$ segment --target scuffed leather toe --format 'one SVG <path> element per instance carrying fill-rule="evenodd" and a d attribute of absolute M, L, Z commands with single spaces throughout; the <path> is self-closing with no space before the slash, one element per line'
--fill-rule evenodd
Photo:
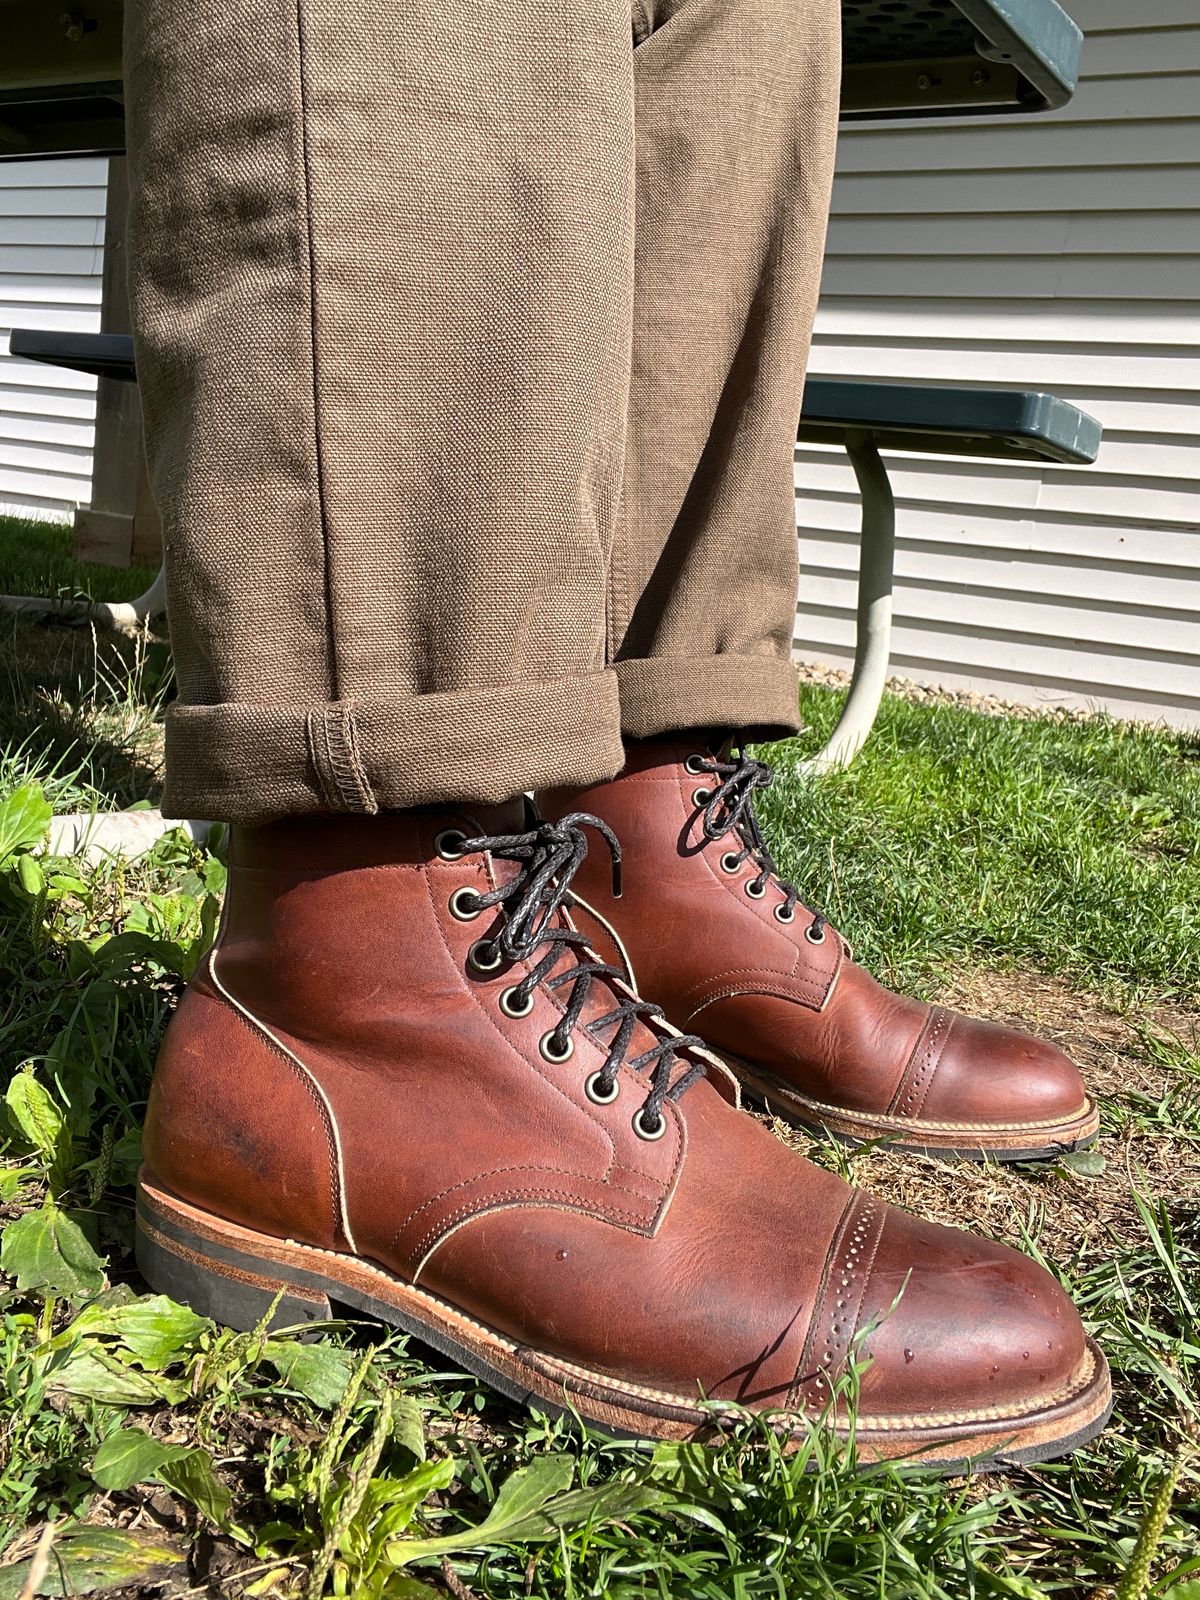
<path fill-rule="evenodd" d="M 1078 1312 L 1054 1279 L 1034 1261 L 1001 1244 L 952 1230 L 887 1208 L 856 1320 L 872 1362 L 862 1380 L 860 1409 L 864 1417 L 924 1413 L 948 1417 L 978 1418 L 994 1411 L 1018 1416 L 1059 1402 L 1077 1384 L 1088 1363 L 1088 1347 Z"/>

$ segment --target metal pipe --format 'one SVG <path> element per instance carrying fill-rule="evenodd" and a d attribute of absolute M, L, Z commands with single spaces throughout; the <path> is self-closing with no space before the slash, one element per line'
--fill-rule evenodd
<path fill-rule="evenodd" d="M 895 502 L 887 471 L 872 434 L 858 430 L 846 433 L 845 446 L 858 482 L 862 503 L 861 542 L 857 610 L 856 655 L 850 687 L 835 729 L 822 751 L 798 764 L 798 771 L 819 772 L 847 767 L 865 743 L 873 725 L 882 697 L 888 670 L 892 622 L 895 536 Z"/>
<path fill-rule="evenodd" d="M 73 621 L 86 621 L 103 630 L 135 630 L 146 622 L 164 614 L 166 610 L 166 586 L 164 569 L 160 568 L 154 582 L 145 592 L 129 602 L 105 602 L 66 599 L 62 597 L 32 597 L 0 595 L 0 609 L 15 615 L 29 617 L 56 617 Z"/>

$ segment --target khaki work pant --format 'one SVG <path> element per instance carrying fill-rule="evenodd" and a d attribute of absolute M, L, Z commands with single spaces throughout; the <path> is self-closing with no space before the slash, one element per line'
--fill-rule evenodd
<path fill-rule="evenodd" d="M 797 727 L 791 644 L 797 582 L 792 452 L 823 251 L 837 121 L 839 0 L 632 0 L 524 0 L 126 0 L 134 321 L 152 481 L 163 515 L 179 698 L 168 714 L 167 811 L 252 822 L 288 812 L 392 809 L 456 799 L 496 802 L 532 786 L 594 782 L 621 768 L 622 740 L 698 726 L 780 735 Z"/>

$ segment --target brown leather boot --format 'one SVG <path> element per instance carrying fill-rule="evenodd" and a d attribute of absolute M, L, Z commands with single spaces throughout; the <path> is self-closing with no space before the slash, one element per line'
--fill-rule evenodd
<path fill-rule="evenodd" d="M 736 1085 L 595 957 L 560 909 L 587 848 L 578 817 L 528 828 L 519 809 L 286 822 L 234 834 L 225 927 L 168 1029 L 153 1085 L 139 1188 L 138 1259 L 150 1284 L 233 1326 L 251 1327 L 282 1290 L 277 1323 L 327 1317 L 335 1300 L 407 1329 L 508 1394 L 552 1409 L 570 1403 L 600 1428 L 660 1438 L 689 1438 L 715 1426 L 703 1396 L 779 1411 L 790 1429 L 822 1411 L 850 1353 L 869 1353 L 857 1423 L 860 1449 L 889 1458 L 915 1449 L 944 1467 L 969 1457 L 1035 1459 L 1063 1452 L 1101 1427 L 1110 1401 L 1107 1367 L 1064 1293 L 1038 1265 L 1007 1248 L 911 1218 L 806 1163 L 735 1107 Z"/>
<path fill-rule="evenodd" d="M 891 993 L 852 960 L 849 947 L 824 916 L 801 905 L 798 891 L 777 877 L 753 811 L 753 794 L 772 781 L 771 769 L 741 753 L 721 756 L 698 740 L 634 743 L 620 777 L 586 790 L 544 791 L 538 805 L 551 818 L 576 809 L 591 811 L 617 832 L 627 863 L 625 891 L 618 900 L 598 863 L 587 863 L 574 886 L 598 920 L 581 922 L 598 948 L 679 1027 L 698 1030 L 756 1097 L 795 1123 L 853 1141 L 888 1138 L 899 1147 L 950 1157 L 1028 1160 L 1077 1149 L 1095 1139 L 1099 1116 L 1074 1064 L 1060 1050 L 1031 1036 Z"/>

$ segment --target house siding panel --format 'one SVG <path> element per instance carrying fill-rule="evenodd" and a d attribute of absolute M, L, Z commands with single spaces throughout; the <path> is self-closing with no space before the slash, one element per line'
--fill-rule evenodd
<path fill-rule="evenodd" d="M 0 163 L 0 380 L 0 512 L 61 517 L 90 499 L 96 381 L 84 375 L 16 360 L 7 354 L 9 333 L 19 327 L 88 332 L 99 331 L 107 165 L 103 159 Z"/>
<path fill-rule="evenodd" d="M 1149 0 L 1135 15 L 1119 0 L 1070 0 L 1086 36 L 1082 85 L 1069 107 L 1039 118 L 856 125 L 843 133 L 812 371 L 826 377 L 1047 388 L 1098 416 L 1106 430 L 1097 465 L 1078 469 L 895 454 L 889 458 L 898 504 L 894 671 L 921 681 L 994 692 L 1032 703 L 1091 705 L 1183 726 L 1200 724 L 1200 27 L 1193 0 Z M 853 657 L 858 501 L 853 478 L 841 453 L 805 445 L 797 453 L 796 477 L 802 572 L 796 646 L 802 658 L 848 665 Z"/>

